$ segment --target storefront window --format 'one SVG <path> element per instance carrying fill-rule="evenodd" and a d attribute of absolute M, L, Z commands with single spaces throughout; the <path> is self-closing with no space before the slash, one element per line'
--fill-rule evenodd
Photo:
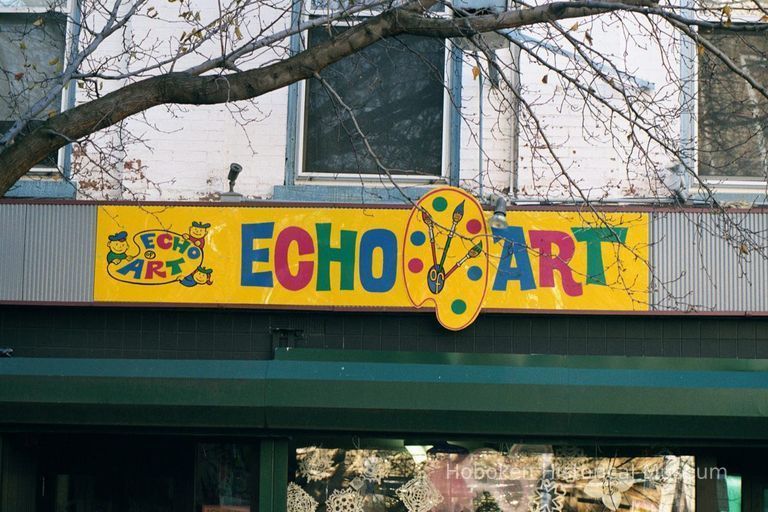
<path fill-rule="evenodd" d="M 516 445 L 467 449 L 457 444 L 444 443 L 439 446 L 405 446 L 401 449 L 348 449 L 312 446 L 297 447 L 295 478 L 288 489 L 288 512 L 295 512 L 429 512 L 563 512 L 567 511 L 592 512 L 627 510 L 638 512 L 670 512 L 674 510 L 695 510 L 695 467 L 693 457 L 668 455 L 648 456 L 591 456 L 576 448 L 560 449 Z"/>
<path fill-rule="evenodd" d="M 198 444 L 197 455 L 197 466 L 198 470 L 196 490 L 197 512 L 249 512 L 257 509 L 252 500 L 256 495 L 255 490 L 256 449 L 252 446 L 241 444 Z"/>
<path fill-rule="evenodd" d="M 41 512 L 257 512 L 258 456 L 259 439 L 248 443 L 173 437 L 141 436 L 52 435 L 43 437 L 35 451 L 41 455 L 38 463 L 28 462 L 33 499 L 37 485 L 37 505 L 33 508 Z M 34 475 L 35 464 L 39 469 L 39 478 Z"/>

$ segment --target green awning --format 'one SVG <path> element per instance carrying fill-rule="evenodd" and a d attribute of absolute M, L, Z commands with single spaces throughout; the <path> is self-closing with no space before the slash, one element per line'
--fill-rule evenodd
<path fill-rule="evenodd" d="M 121 360 L 9 358 L 0 360 L 0 428 L 34 425 L 45 427 L 119 427 L 256 430 L 277 433 L 308 431 L 395 434 L 437 434 L 511 436 L 584 437 L 681 440 L 768 440 L 768 361 L 551 356 L 500 356 L 366 353 L 292 350 L 283 352 L 273 361 Z"/>

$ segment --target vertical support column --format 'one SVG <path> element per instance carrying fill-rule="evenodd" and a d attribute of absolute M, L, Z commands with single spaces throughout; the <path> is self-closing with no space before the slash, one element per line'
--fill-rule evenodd
<path fill-rule="evenodd" d="M 692 174 L 697 172 L 696 168 L 695 149 L 697 126 L 696 100 L 697 94 L 697 82 L 696 78 L 697 64 L 697 54 L 695 42 L 682 32 L 678 32 L 680 40 L 680 69 L 681 95 L 680 139 L 679 148 L 681 158 L 683 178 L 686 192 L 690 191 Z M 680 0 L 680 15 L 688 17 L 694 17 L 693 0 Z"/>
<path fill-rule="evenodd" d="M 461 123 L 462 91 L 462 80 L 463 52 L 455 43 L 448 43 L 450 46 L 450 78 L 449 82 L 451 107 L 450 112 L 449 147 L 449 184 L 453 186 L 459 186 L 460 180 Z"/>
<path fill-rule="evenodd" d="M 4 476 L 5 470 L 5 452 L 4 448 L 5 437 L 0 434 L 0 512 L 5 512 L 6 508 L 3 496 L 7 495 L 6 494 L 5 489 L 5 480 Z"/>
<path fill-rule="evenodd" d="M 717 461 L 715 457 L 711 456 L 697 454 L 695 458 L 696 471 L 695 486 L 695 510 L 698 512 L 716 512 L 720 510 L 718 506 L 717 489 L 717 481 L 713 476 L 712 472 L 716 467 Z"/>
<path fill-rule="evenodd" d="M 288 441 L 284 439 L 263 439 L 260 444 L 259 485 L 259 512 L 286 512 L 287 506 L 288 462 Z"/>
<path fill-rule="evenodd" d="M 70 21 L 67 22 L 65 44 L 69 46 L 67 63 L 71 63 L 77 56 L 79 49 L 78 44 L 80 36 L 82 14 L 80 1 L 73 1 L 70 11 Z M 62 111 L 76 107 L 76 102 L 77 80 L 70 80 L 65 87 L 65 93 L 62 98 Z M 63 176 L 68 179 L 71 178 L 71 171 L 73 144 L 70 143 L 63 147 L 63 157 L 62 166 Z"/>
<path fill-rule="evenodd" d="M 295 82 L 288 86 L 287 111 L 285 174 L 284 185 L 289 186 L 294 186 L 297 170 L 297 140 L 299 117 L 298 106 L 299 102 L 300 84 Z M 302 0 L 295 0 L 292 2 L 291 17 L 291 26 L 294 30 L 300 25 Z M 290 37 L 290 55 L 297 55 L 301 50 L 301 33 L 297 32 Z"/>

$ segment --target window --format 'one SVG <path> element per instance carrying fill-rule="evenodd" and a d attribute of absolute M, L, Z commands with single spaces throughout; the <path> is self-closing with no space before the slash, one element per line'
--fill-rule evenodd
<path fill-rule="evenodd" d="M 60 11 L 65 7 L 63 3 L 52 5 L 47 0 L 0 0 L 0 135 L 5 134 L 19 118 L 26 115 L 31 107 L 45 96 L 52 86 L 51 79 L 62 71 L 65 59 L 66 14 Z M 57 112 L 61 109 L 61 95 L 59 95 L 28 124 L 26 131 L 34 130 L 52 111 Z M 49 171 L 58 164 L 57 151 L 46 157 L 38 166 L 38 170 Z"/>
<path fill-rule="evenodd" d="M 322 80 L 311 79 L 306 82 L 302 96 L 303 120 L 300 124 L 300 177 L 309 178 L 357 177 L 383 174 L 366 145 L 366 140 L 383 165 L 394 175 L 414 177 L 433 181 L 446 175 L 448 110 L 450 103 L 446 85 L 446 43 L 441 39 L 406 35 L 381 41 L 324 69 L 321 73 Z M 347 29 L 341 26 L 315 28 L 309 31 L 307 45 L 314 46 Z"/>
<path fill-rule="evenodd" d="M 673 510 L 695 510 L 695 461 L 693 456 L 645 454 L 636 449 L 634 454 L 618 455 L 616 449 L 556 447 L 530 445 L 492 446 L 467 440 L 431 445 L 411 445 L 396 447 L 392 441 L 357 440 L 366 446 L 327 447 L 297 445 L 291 461 L 294 470 L 288 489 L 289 510 L 358 510 L 366 512 L 425 510 L 436 512 L 476 511 L 483 512 L 555 510 L 573 512 L 633 511 L 666 512 Z"/>
<path fill-rule="evenodd" d="M 757 92 L 740 76 L 728 68 L 720 59 L 708 52 L 704 52 L 699 58 L 699 174 L 704 177 L 720 178 L 727 177 L 742 180 L 766 180 L 768 176 L 768 101 Z M 729 57 L 746 75 L 763 84 L 768 83 L 768 39 L 764 32 L 749 32 L 730 29 L 703 29 L 699 32 Z"/>

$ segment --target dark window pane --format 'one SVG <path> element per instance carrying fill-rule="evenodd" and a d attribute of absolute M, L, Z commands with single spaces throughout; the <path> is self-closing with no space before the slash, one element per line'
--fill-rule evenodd
<path fill-rule="evenodd" d="M 382 162 L 394 174 L 419 174 L 437 176 L 441 175 L 444 83 L 444 42 L 439 39 L 409 36 L 379 42 L 325 69 L 321 75 L 354 113 L 363 133 Z M 380 174 L 379 170 L 354 125 L 348 112 L 318 80 L 308 80 L 305 139 L 305 172 Z M 315 45 L 330 39 L 327 27 L 310 30 L 309 45 Z"/>
<path fill-rule="evenodd" d="M 66 19 L 64 14 L 0 14 L 0 92 L 0 120 L 15 120 L 37 101 L 43 98 L 53 85 L 49 79 L 61 72 L 64 59 L 65 23 Z M 60 104 L 60 95 L 49 107 L 58 111 Z M 46 111 L 36 117 L 42 119 L 46 117 Z"/>
<path fill-rule="evenodd" d="M 211 444 L 198 444 L 197 456 L 198 468 L 196 492 L 197 500 L 195 511 L 200 512 L 225 512 L 235 511 L 242 512 L 255 511 L 256 459 L 256 451 L 253 446 L 241 444 Z"/>
<path fill-rule="evenodd" d="M 0 135 L 8 131 L 17 119 L 26 114 L 31 107 L 46 95 L 53 85 L 50 79 L 61 72 L 64 60 L 66 16 L 58 13 L 45 14 L 0 14 Z M 27 133 L 40 125 L 50 111 L 59 111 L 62 95 L 58 94 L 46 109 L 36 115 L 36 120 L 32 121 L 22 133 Z M 57 153 L 53 152 L 37 165 L 47 167 L 57 167 Z"/>
<path fill-rule="evenodd" d="M 706 51 L 699 60 L 699 157 L 700 161 L 699 172 L 701 176 L 726 176 L 742 178 L 766 178 L 768 167 L 768 101 L 714 55 Z M 743 71 L 760 83 L 768 83 L 768 38 L 763 32 L 753 33 L 730 30 L 702 30 L 702 35 L 711 41 L 721 50 Z"/>

